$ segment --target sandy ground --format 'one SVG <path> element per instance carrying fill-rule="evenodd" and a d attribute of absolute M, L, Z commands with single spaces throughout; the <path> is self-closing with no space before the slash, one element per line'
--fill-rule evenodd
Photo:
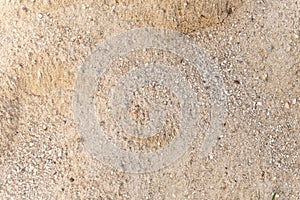
<path fill-rule="evenodd" d="M 146 3 L 139 0 L 93 1 L 80 1 L 64 0 L 55 2 L 51 1 L 10 1 L 0 0 L 0 175 L 0 199 L 260 199 L 271 199 L 276 192 L 276 199 L 300 199 L 300 48 L 299 39 L 300 4 L 298 0 L 276 1 L 267 0 L 247 1 L 228 1 L 224 0 L 204 1 L 164 1 L 152 0 Z M 77 73 L 87 58 L 105 39 L 128 30 L 143 27 L 163 28 L 185 33 L 197 42 L 207 53 L 209 58 L 219 67 L 226 90 L 226 119 L 222 134 L 208 156 L 200 159 L 194 150 L 200 145 L 201 140 L 192 144 L 185 155 L 169 166 L 155 172 L 134 174 L 121 172 L 98 161 L 85 148 L 72 113 L 72 100 Z M 131 148 L 143 148 L 142 146 L 134 146 Z"/>

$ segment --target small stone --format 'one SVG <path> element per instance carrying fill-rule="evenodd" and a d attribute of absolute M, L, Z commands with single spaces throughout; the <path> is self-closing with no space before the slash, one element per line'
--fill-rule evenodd
<path fill-rule="evenodd" d="M 290 108 L 290 106 L 288 102 L 285 103 L 285 108 L 288 109 Z"/>
<path fill-rule="evenodd" d="M 90 5 L 87 5 L 83 4 L 82 6 L 82 10 L 83 8 L 84 10 L 90 7 L 88 6 Z"/>
<path fill-rule="evenodd" d="M 262 78 L 263 78 L 264 81 L 267 81 L 268 79 L 268 75 L 269 74 L 265 73 Z"/>
<path fill-rule="evenodd" d="M 43 18 L 43 14 L 39 13 L 38 16 L 39 19 L 42 19 Z"/>
<path fill-rule="evenodd" d="M 297 99 L 295 98 L 293 99 L 292 100 L 292 104 L 294 104 L 294 106 L 297 102 Z"/>
<path fill-rule="evenodd" d="M 42 126 L 43 130 L 47 130 L 47 126 L 45 124 Z"/>
<path fill-rule="evenodd" d="M 262 102 L 257 102 L 256 105 L 258 106 L 262 106 Z"/>
<path fill-rule="evenodd" d="M 28 8 L 24 6 L 22 8 L 23 11 L 27 12 L 28 10 Z"/>
<path fill-rule="evenodd" d="M 74 156 L 74 152 L 72 151 L 69 152 L 70 157 Z"/>
<path fill-rule="evenodd" d="M 272 51 L 274 48 L 274 46 L 272 45 L 268 45 L 266 48 L 267 51 Z"/>

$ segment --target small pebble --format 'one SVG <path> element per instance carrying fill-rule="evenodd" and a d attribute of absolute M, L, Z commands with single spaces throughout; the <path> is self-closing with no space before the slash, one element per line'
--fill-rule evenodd
<path fill-rule="evenodd" d="M 289 103 L 286 102 L 285 104 L 285 108 L 288 109 L 290 108 Z"/>
<path fill-rule="evenodd" d="M 38 16 L 39 19 L 42 19 L 43 18 L 43 14 L 39 13 Z"/>
<path fill-rule="evenodd" d="M 23 11 L 27 12 L 28 10 L 28 8 L 23 6 L 22 9 Z"/>
<path fill-rule="evenodd" d="M 72 151 L 69 152 L 70 157 L 72 157 L 74 154 L 74 152 Z"/>
<path fill-rule="evenodd" d="M 272 51 L 274 48 L 274 46 L 272 45 L 268 45 L 266 48 L 267 51 Z"/>
<path fill-rule="evenodd" d="M 263 75 L 263 80 L 266 81 L 268 80 L 268 74 L 267 73 Z"/>

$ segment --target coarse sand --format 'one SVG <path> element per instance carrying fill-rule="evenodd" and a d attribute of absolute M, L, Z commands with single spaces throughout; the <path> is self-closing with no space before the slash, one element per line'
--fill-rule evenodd
<path fill-rule="evenodd" d="M 100 1 L 92 0 L 71 0 L 13 1 L 0 0 L 0 199 L 244 199 L 288 199 L 295 200 L 300 199 L 300 21 L 300 2 L 296 0 L 232 0 L 177 0 L 173 1 L 111 0 Z M 190 83 L 198 95 L 199 109 L 202 119 L 197 125 L 200 129 L 198 136 L 176 161 L 154 171 L 136 173 L 124 172 L 101 161 L 89 151 L 86 145 L 87 140 L 82 136 L 79 122 L 74 119 L 74 93 L 78 92 L 76 84 L 84 65 L 99 47 L 110 38 L 134 29 L 149 27 L 179 32 L 191 39 L 205 52 L 206 57 L 218 69 L 218 80 L 222 80 L 225 98 L 224 111 L 226 112 L 221 132 L 207 155 L 199 157 L 199 150 L 209 128 L 214 128 L 214 113 L 209 113 L 215 99 L 200 91 L 213 90 L 212 86 L 201 79 L 202 74 L 184 67 L 185 60 L 167 51 L 152 49 L 140 49 L 115 60 L 97 81 L 94 97 L 99 123 L 109 139 L 127 151 L 154 152 L 163 147 L 167 147 L 182 131 L 181 127 L 191 127 L 180 123 L 179 111 L 185 108 L 176 92 L 162 82 L 152 83 L 135 92 L 132 102 L 125 98 L 117 96 L 126 92 L 123 88 L 134 88 L 131 77 L 125 76 L 129 69 L 142 63 L 157 62 L 174 67 L 184 74 L 186 83 Z M 133 135 L 140 130 L 159 133 L 147 139 Z M 119 127 L 134 133 L 125 135 L 111 124 L 123 122 Z M 109 90 L 114 87 L 118 88 L 112 99 L 109 103 Z M 132 117 L 135 127 L 127 124 L 127 113 Z M 143 81 L 154 77 L 149 75 L 136 80 Z M 110 105 L 120 108 L 117 112 Z M 166 117 L 166 124 L 160 121 Z M 159 123 L 163 128 L 156 129 Z M 130 108 L 124 110 L 128 103 Z M 147 127 L 148 123 L 156 125 Z"/>

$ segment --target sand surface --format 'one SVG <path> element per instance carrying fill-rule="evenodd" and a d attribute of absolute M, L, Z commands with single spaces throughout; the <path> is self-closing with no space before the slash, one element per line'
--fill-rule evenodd
<path fill-rule="evenodd" d="M 165 1 L 153 0 L 145 1 L 137 0 L 77 1 L 69 0 L 51 1 L 10 1 L 0 0 L 0 199 L 271 199 L 275 193 L 276 199 L 300 199 L 300 11 L 300 2 L 296 0 L 277 1 L 269 0 L 221 0 L 205 1 L 187 0 Z M 119 161 L 110 156 L 106 163 L 95 149 L 98 141 L 90 141 L 91 135 L 81 125 L 92 120 L 90 116 L 80 115 L 79 111 L 89 110 L 84 106 L 79 106 L 85 99 L 80 99 L 89 88 L 88 81 L 95 73 L 85 78 L 83 66 L 89 67 L 96 63 L 103 43 L 114 36 L 126 34 L 119 38 L 120 44 L 114 39 L 113 46 L 122 48 L 130 30 L 149 27 L 185 34 L 203 51 L 203 68 L 208 72 L 215 67 L 217 75 L 206 83 L 201 73 L 187 66 L 189 60 L 166 50 L 172 43 L 160 43 L 162 49 L 139 49 L 118 58 L 100 74 L 94 93 L 87 93 L 87 99 L 93 95 L 96 121 L 110 140 L 124 151 L 145 153 L 154 152 L 171 145 L 178 135 L 186 137 L 183 141 L 189 141 L 189 132 L 194 137 L 186 149 L 174 147 L 176 155 L 168 160 L 161 160 L 148 172 L 141 170 L 133 174 L 129 164 L 138 164 L 136 160 L 128 162 L 123 171 L 109 164 Z M 128 100 L 126 91 L 137 89 L 134 83 L 142 84 L 144 80 L 157 78 L 150 73 L 158 74 L 158 79 L 164 81 L 146 84 Z M 152 71 L 130 70 L 146 63 L 158 63 L 172 67 L 170 71 L 163 71 L 155 64 Z M 217 135 L 212 141 L 205 143 L 210 130 Z M 209 144 L 206 153 L 202 153 L 203 144 Z M 197 101 L 196 109 L 187 109 Z M 221 112 L 211 112 L 217 109 L 224 111 L 224 120 Z M 177 72 L 186 78 L 177 78 Z M 179 43 L 188 48 L 193 45 Z M 223 94 L 222 102 L 216 99 Z M 187 107 L 181 102 L 191 102 Z M 200 116 L 194 124 L 195 115 Z M 179 90 L 175 87 L 179 79 Z M 128 110 L 122 109 L 129 104 Z"/>

